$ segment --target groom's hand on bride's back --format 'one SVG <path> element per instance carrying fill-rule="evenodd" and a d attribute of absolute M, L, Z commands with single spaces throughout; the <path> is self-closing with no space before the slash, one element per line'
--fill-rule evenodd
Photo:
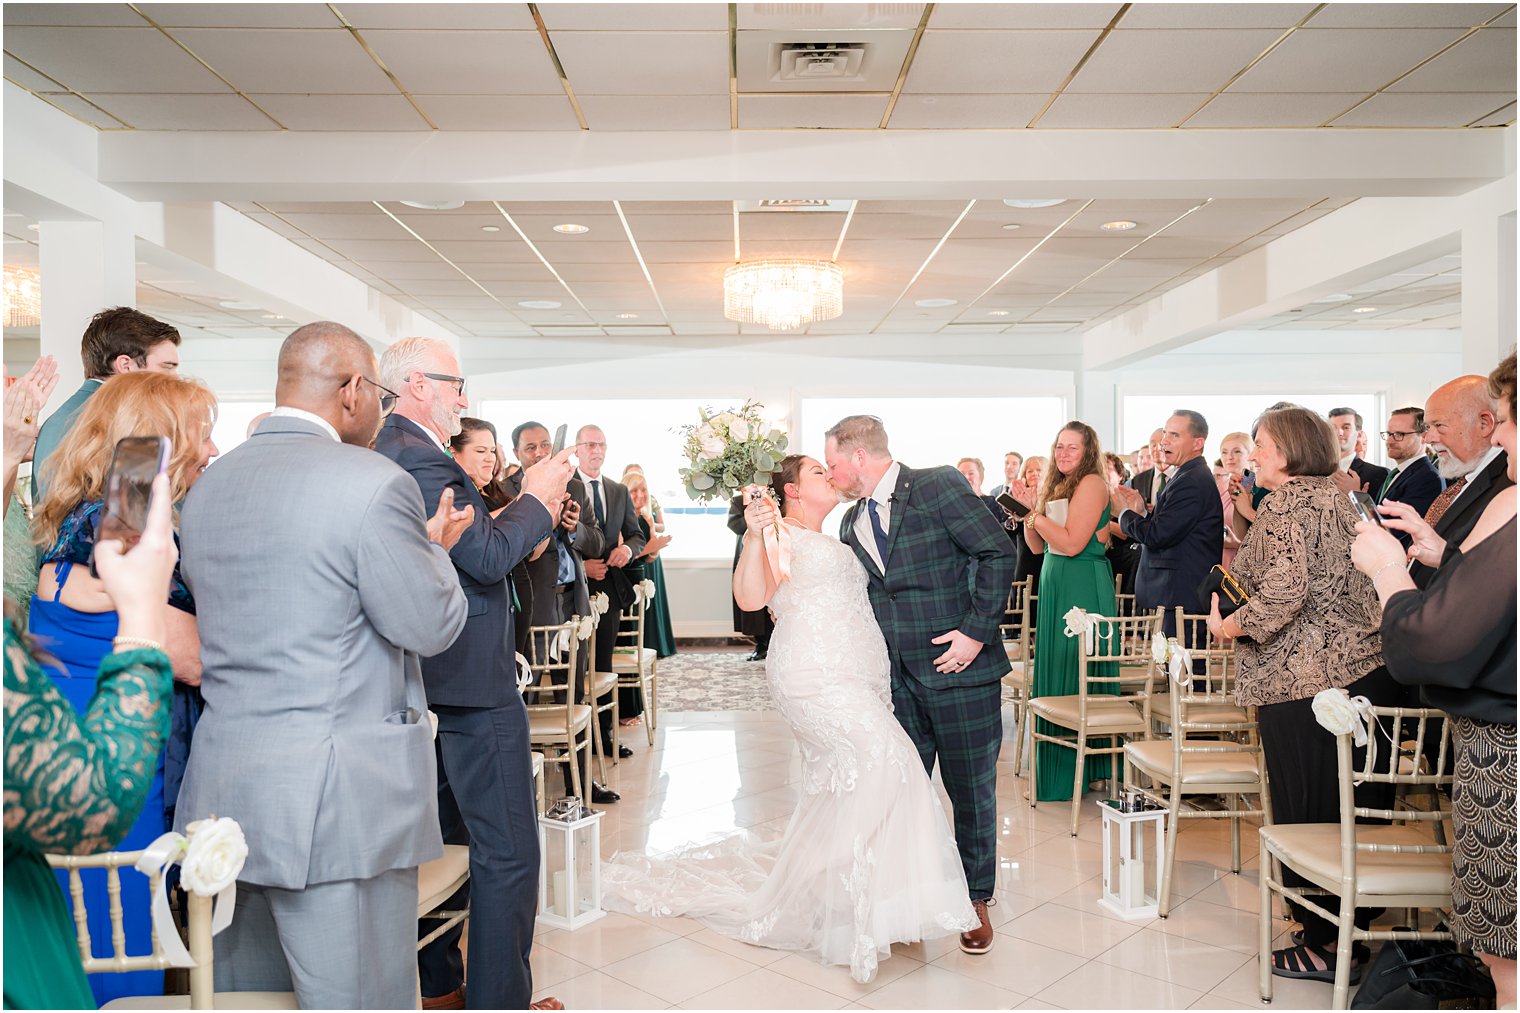
<path fill-rule="evenodd" d="M 948 648 L 934 662 L 936 671 L 943 674 L 963 671 L 976 659 L 983 647 L 981 643 L 956 629 L 931 640 L 933 644 L 949 644 Z"/>

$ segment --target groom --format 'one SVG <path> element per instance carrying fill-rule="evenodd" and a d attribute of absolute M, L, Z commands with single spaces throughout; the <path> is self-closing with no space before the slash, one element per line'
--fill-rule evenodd
<path fill-rule="evenodd" d="M 848 416 L 826 432 L 825 454 L 830 483 L 847 499 L 856 501 L 842 523 L 841 540 L 854 549 L 868 573 L 870 600 L 890 653 L 892 700 L 896 717 L 915 744 L 930 776 L 938 757 L 942 779 L 953 806 L 956 841 L 980 927 L 960 935 L 961 950 L 975 955 L 989 951 L 995 938 L 986 910 L 996 882 L 996 765 L 1002 737 L 1000 677 L 1011 669 L 998 640 L 1015 564 L 1007 535 L 958 472 L 948 466 L 914 471 L 892 460 L 882 421 L 872 416 Z"/>

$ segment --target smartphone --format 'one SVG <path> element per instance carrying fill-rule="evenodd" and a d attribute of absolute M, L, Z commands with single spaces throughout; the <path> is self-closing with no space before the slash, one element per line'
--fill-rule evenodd
<path fill-rule="evenodd" d="M 152 485 L 156 476 L 166 471 L 172 448 L 170 439 L 161 436 L 125 437 L 117 443 L 106 479 L 104 501 L 96 535 L 96 542 L 116 539 L 123 543 L 124 549 L 129 550 L 139 541 L 145 527 L 152 494 Z M 92 552 L 90 567 L 91 575 L 99 577 Z"/>
<path fill-rule="evenodd" d="M 1240 487 L 1244 490 L 1251 491 L 1255 485 L 1254 473 L 1247 473 L 1242 476 L 1239 482 Z"/>
<path fill-rule="evenodd" d="M 996 498 L 997 503 L 1006 509 L 1017 520 L 1022 520 L 1030 513 L 1030 509 L 1006 492 Z"/>
<path fill-rule="evenodd" d="M 556 456 L 564 449 L 567 436 L 567 424 L 562 424 L 557 427 L 554 435 L 551 452 L 551 456 Z"/>
<path fill-rule="evenodd" d="M 1353 508 L 1361 520 L 1381 526 L 1383 524 L 1381 516 L 1377 511 L 1373 500 L 1367 493 L 1357 490 L 1347 492 Z"/>

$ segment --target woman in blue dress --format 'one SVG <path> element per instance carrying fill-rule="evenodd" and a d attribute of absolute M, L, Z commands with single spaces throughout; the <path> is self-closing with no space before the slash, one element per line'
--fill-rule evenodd
<path fill-rule="evenodd" d="M 216 409 L 215 396 L 204 385 L 163 372 L 136 371 L 111 377 L 94 393 L 57 450 L 46 461 L 46 495 L 36 508 L 32 532 L 42 551 L 37 595 L 32 599 L 28 632 L 52 658 L 44 665 L 57 688 L 81 716 L 87 712 L 96 689 L 96 673 L 101 659 L 113 651 L 119 623 L 114 603 L 88 568 L 102 512 L 106 477 L 117 441 L 128 436 L 163 435 L 173 442 L 168 470 L 174 503 L 180 502 L 217 451 L 210 437 Z M 166 605 L 167 649 L 174 673 L 171 734 L 162 754 L 143 811 L 116 850 L 140 850 L 168 829 L 199 706 L 199 645 L 193 600 L 176 567 Z M 125 868 L 120 875 L 127 954 L 136 956 L 151 953 L 148 878 Z M 82 874 L 93 954 L 98 957 L 113 956 L 105 870 L 85 870 Z M 89 975 L 90 987 L 98 1005 L 123 996 L 163 994 L 162 971 Z M 59 873 L 60 885 L 67 891 L 67 879 Z"/>

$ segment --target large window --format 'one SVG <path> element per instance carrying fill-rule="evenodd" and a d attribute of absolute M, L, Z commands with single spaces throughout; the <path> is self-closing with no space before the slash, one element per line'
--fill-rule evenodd
<path fill-rule="evenodd" d="M 218 405 L 218 416 L 213 431 L 213 441 L 217 446 L 219 454 L 225 454 L 247 439 L 247 430 L 251 421 L 260 414 L 272 411 L 275 406 L 272 401 L 220 401 Z"/>
<path fill-rule="evenodd" d="M 1383 444 L 1377 435 L 1387 420 L 1380 415 L 1379 396 L 1372 394 L 1323 394 L 1283 393 L 1201 395 L 1184 393 L 1160 395 L 1132 395 L 1123 397 L 1123 454 L 1127 454 L 1148 443 L 1151 433 L 1162 426 L 1175 409 L 1185 408 L 1201 412 L 1209 424 L 1210 435 L 1205 447 L 1206 458 L 1211 463 L 1218 457 L 1220 441 L 1227 434 L 1238 431 L 1249 433 L 1256 418 L 1277 401 L 1292 402 L 1323 415 L 1335 407 L 1348 407 L 1360 413 L 1369 439 L 1368 460 L 1381 460 L 1384 455 Z"/>
<path fill-rule="evenodd" d="M 699 407 L 706 406 L 716 410 L 742 405 L 744 398 L 715 396 L 708 398 L 639 399 L 635 400 L 579 399 L 484 401 L 475 408 L 482 417 L 496 425 L 502 444 L 510 444 L 512 428 L 526 420 L 539 421 L 552 431 L 561 423 L 569 425 L 569 440 L 582 424 L 596 424 L 605 431 L 609 447 L 603 473 L 619 480 L 627 464 L 639 463 L 666 517 L 667 532 L 675 538 L 662 555 L 662 559 L 731 558 L 735 546 L 734 535 L 726 529 L 727 502 L 696 503 L 688 499 L 677 470 L 687 464 L 678 427 L 697 421 Z"/>

